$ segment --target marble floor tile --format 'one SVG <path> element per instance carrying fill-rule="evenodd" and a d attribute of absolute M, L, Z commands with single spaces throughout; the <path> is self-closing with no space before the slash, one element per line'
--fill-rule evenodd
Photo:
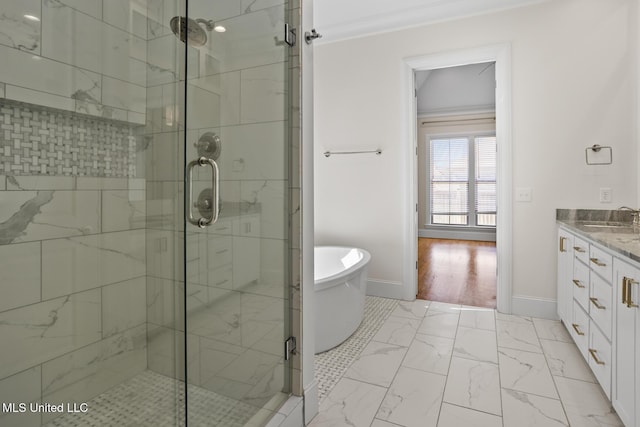
<path fill-rule="evenodd" d="M 500 393 L 499 370 L 496 364 L 489 363 L 460 358 L 453 356 L 450 369 L 447 379 L 444 397 L 445 402 L 498 415 L 501 415 L 501 402 Z"/>
<path fill-rule="evenodd" d="M 443 375 L 447 375 L 453 350 L 454 339 L 439 337 L 428 335 L 417 334 L 414 339 L 406 355 L 402 365 L 407 367 Z"/>
<path fill-rule="evenodd" d="M 428 311 L 426 316 L 418 329 L 418 333 L 422 334 L 438 336 L 448 338 L 454 338 L 455 336 L 459 318 L 459 313 L 455 312 L 439 311 Z"/>
<path fill-rule="evenodd" d="M 414 319 L 399 317 L 391 315 L 385 322 L 372 339 L 375 341 L 398 345 L 408 347 L 411 343 L 421 322 L 419 319 Z"/>
<path fill-rule="evenodd" d="M 498 416 L 446 403 L 443 403 L 441 409 L 437 427 L 503 427 L 502 418 Z"/>
<path fill-rule="evenodd" d="M 403 367 L 400 367 L 396 376 L 378 410 L 376 418 L 387 421 L 407 427 L 436 426 L 442 400 L 446 377 L 439 375 Z"/>
<path fill-rule="evenodd" d="M 463 306 L 460 313 L 460 317 L 459 326 L 471 328 L 492 330 L 496 330 L 495 321 L 495 310 L 477 307 L 473 307 Z"/>
<path fill-rule="evenodd" d="M 504 427 L 554 427 L 569 426 L 562 406 L 559 400 L 542 397 L 513 390 L 502 389 L 502 402 Z"/>
<path fill-rule="evenodd" d="M 413 319 L 422 319 L 425 315 L 429 306 L 430 302 L 425 300 L 420 300 L 418 299 L 414 301 L 401 301 L 395 309 L 391 314 L 391 316 L 401 317 Z"/>
<path fill-rule="evenodd" d="M 529 352 L 505 348 L 502 348 L 498 350 L 501 387 L 505 388 L 557 399 L 558 397 L 546 360 L 543 354 Z"/>
<path fill-rule="evenodd" d="M 398 427 L 398 425 L 397 424 L 393 424 L 388 422 L 377 419 L 374 419 L 373 424 L 372 422 L 371 427 Z"/>
<path fill-rule="evenodd" d="M 462 327 L 458 327 L 453 350 L 453 355 L 458 357 L 494 363 L 498 363 L 496 336 L 494 331 Z"/>
<path fill-rule="evenodd" d="M 506 321 L 510 322 L 519 323 L 532 324 L 532 318 L 527 316 L 522 316 L 512 315 L 500 313 L 496 311 L 495 316 L 496 314 L 496 320 L 499 321 Z"/>
<path fill-rule="evenodd" d="M 513 322 L 497 319 L 497 339 L 499 347 L 503 347 L 534 352 L 543 353 L 534 327 L 532 322 Z"/>
<path fill-rule="evenodd" d="M 391 344 L 382 343 L 371 341 L 363 350 L 360 355 L 346 372 L 345 377 L 352 379 L 386 387 L 390 385 L 398 368 L 400 365 L 407 351 L 407 347 L 398 346 Z"/>
<path fill-rule="evenodd" d="M 386 388 L 381 387 L 353 380 L 347 378 L 343 378 L 338 382 L 334 388 L 324 400 L 320 406 L 319 414 L 311 422 L 310 427 L 333 427 L 356 426 L 369 426 L 373 419 L 386 393 Z"/>
<path fill-rule="evenodd" d="M 552 376 L 560 376 L 590 382 L 596 382 L 594 375 L 578 349 L 574 343 L 568 343 L 550 340 L 541 340 L 542 347 L 548 363 Z"/>
<path fill-rule="evenodd" d="M 555 320 L 542 319 L 536 318 L 532 318 L 534 326 L 538 335 L 539 339 L 544 339 L 560 341 L 567 342 L 573 342 L 571 337 L 569 333 L 563 324 L 559 321 Z"/>
<path fill-rule="evenodd" d="M 611 404 L 598 384 L 591 383 L 562 377 L 554 377 L 557 388 L 571 426 L 589 427 L 612 426 L 623 426 L 621 421 L 611 406 Z"/>
<path fill-rule="evenodd" d="M 429 304 L 429 308 L 426 314 L 435 312 L 437 311 L 440 312 L 459 313 L 462 306 L 458 304 L 453 304 L 433 301 Z"/>

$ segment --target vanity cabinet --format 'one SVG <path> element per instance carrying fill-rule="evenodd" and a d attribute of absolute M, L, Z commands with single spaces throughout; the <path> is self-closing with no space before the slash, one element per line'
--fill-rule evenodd
<path fill-rule="evenodd" d="M 559 240 L 558 253 L 558 313 L 581 353 L 591 368 L 607 397 L 611 398 L 612 370 L 612 296 L 611 283 L 613 272 L 613 256 L 602 248 L 587 240 L 561 227 L 558 231 Z"/>
<path fill-rule="evenodd" d="M 640 315 L 638 306 L 640 298 L 640 264 L 621 254 L 600 245 L 560 226 L 558 230 L 558 314 L 599 383 L 626 427 L 640 427 Z"/>
<path fill-rule="evenodd" d="M 565 324 L 570 324 L 569 319 L 573 318 L 571 314 L 573 307 L 571 295 L 572 291 L 573 259 L 573 242 L 574 236 L 562 228 L 558 229 L 558 256 L 557 258 L 558 266 L 557 270 L 558 314 Z"/>
<path fill-rule="evenodd" d="M 613 385 L 612 402 L 615 409 L 625 426 L 640 426 L 640 420 L 637 407 L 639 403 L 637 399 L 640 395 L 640 380 L 638 376 L 640 368 L 640 315 L 638 311 L 638 301 L 639 297 L 638 284 L 640 280 L 640 269 L 637 264 L 615 259 L 614 264 L 615 279 L 614 286 L 615 311 L 614 338 L 615 357 L 613 367 Z"/>

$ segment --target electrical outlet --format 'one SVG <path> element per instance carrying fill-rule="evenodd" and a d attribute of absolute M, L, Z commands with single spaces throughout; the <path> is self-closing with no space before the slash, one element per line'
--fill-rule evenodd
<path fill-rule="evenodd" d="M 521 188 L 516 188 L 516 201 L 521 202 L 531 202 L 532 198 L 532 189 L 528 187 L 519 187 Z"/>
<path fill-rule="evenodd" d="M 612 201 L 612 189 L 610 188 L 600 188 L 600 202 L 603 203 L 611 203 Z"/>

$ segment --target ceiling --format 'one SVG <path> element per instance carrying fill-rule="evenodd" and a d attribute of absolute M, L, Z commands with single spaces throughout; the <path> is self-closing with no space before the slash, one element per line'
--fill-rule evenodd
<path fill-rule="evenodd" d="M 392 31 L 399 29 L 480 14 L 542 2 L 548 0 L 346 0 L 314 0 L 314 26 L 323 37 L 318 42 L 323 43 L 378 33 Z"/>
<path fill-rule="evenodd" d="M 423 70 L 415 72 L 417 95 L 417 116 L 430 115 L 465 114 L 495 111 L 495 62 L 474 64 L 431 70 Z"/>

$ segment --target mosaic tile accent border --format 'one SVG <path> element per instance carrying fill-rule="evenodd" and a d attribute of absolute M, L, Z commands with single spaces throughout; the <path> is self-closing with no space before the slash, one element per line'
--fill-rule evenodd
<path fill-rule="evenodd" d="M 136 152 L 141 136 L 136 134 L 137 126 L 125 123 L 70 113 L 35 105 L 3 100 L 0 103 L 0 174 L 15 175 L 48 175 L 71 176 L 112 177 L 136 177 Z"/>
<path fill-rule="evenodd" d="M 357 358 L 398 304 L 399 300 L 370 296 L 366 296 L 364 315 L 362 323 L 352 336 L 339 346 L 335 348 L 315 356 L 315 376 L 318 382 L 319 401 L 322 400 L 342 377 L 354 360 Z"/>
<path fill-rule="evenodd" d="M 83 427 L 87 426 L 118 427 L 125 426 L 176 427 L 176 418 L 181 419 L 185 416 L 182 412 L 184 407 L 183 392 L 184 383 L 150 371 L 146 371 L 96 397 L 88 402 L 88 412 L 62 415 L 45 424 L 44 427 Z M 217 426 L 240 427 L 245 426 L 255 412 L 255 408 L 249 405 L 201 388 L 193 386 L 189 388 L 188 402 L 189 406 L 189 424 L 199 426 Z M 175 414 L 176 407 L 181 411 Z"/>

